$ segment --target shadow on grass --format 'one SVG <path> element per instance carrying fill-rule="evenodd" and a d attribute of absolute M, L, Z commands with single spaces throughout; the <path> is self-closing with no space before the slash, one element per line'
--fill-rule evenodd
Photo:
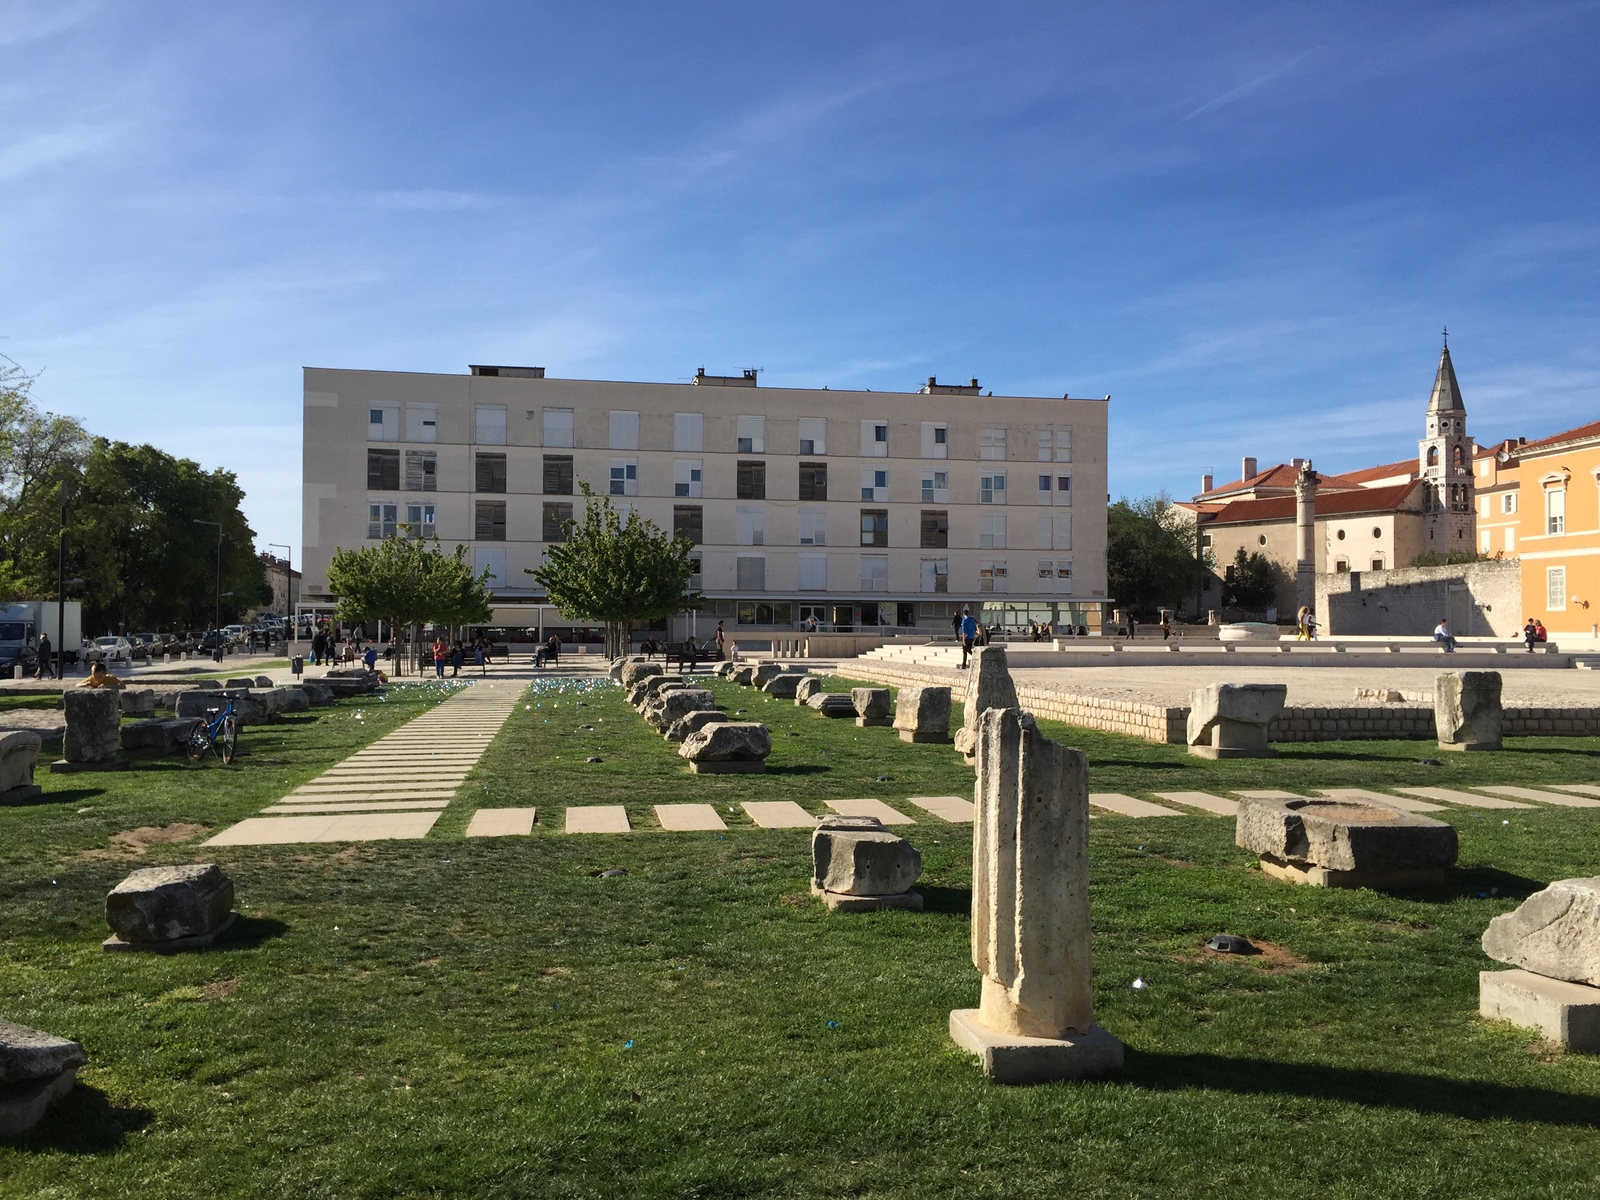
<path fill-rule="evenodd" d="M 1447 902 L 1463 898 L 1493 896 L 1521 900 L 1546 887 L 1546 883 L 1490 867 L 1450 868 L 1442 884 L 1407 889 L 1401 888 L 1383 889 L 1391 894 L 1423 902 Z"/>
<path fill-rule="evenodd" d="M 154 1120 L 156 1114 L 141 1107 L 120 1107 L 112 1103 L 102 1091 L 79 1081 L 70 1092 L 48 1110 L 38 1126 L 27 1134 L 4 1143 L 23 1151 L 81 1154 L 102 1154 L 118 1149 L 128 1133 L 142 1129 Z"/>
<path fill-rule="evenodd" d="M 1092 768 L 1105 768 L 1122 767 L 1136 769 L 1143 771 L 1185 771 L 1193 769 L 1201 760 L 1176 761 L 1172 762 L 1120 760 L 1098 757 L 1091 752 L 1088 757 Z"/>
<path fill-rule="evenodd" d="M 265 942 L 284 935 L 290 929 L 287 924 L 277 919 L 237 916 L 232 926 L 222 933 L 208 950 L 215 951 L 246 950 L 257 948 Z"/>
<path fill-rule="evenodd" d="M 104 789 L 77 788 L 58 791 L 48 791 L 32 799 L 5 802 L 1 807 L 12 808 L 19 808 L 58 804 L 74 803 L 97 798 L 106 794 Z"/>
<path fill-rule="evenodd" d="M 972 888 L 957 888 L 938 886 L 918 885 L 916 889 L 922 896 L 924 901 L 924 912 L 932 912 L 955 915 L 970 915 L 972 899 Z"/>
<path fill-rule="evenodd" d="M 808 775 L 824 773 L 830 771 L 831 767 L 821 764 L 795 764 L 784 766 L 768 766 L 765 773 L 783 775 Z"/>
<path fill-rule="evenodd" d="M 1156 1091 L 1203 1088 L 1250 1095 L 1297 1096 L 1478 1120 L 1513 1121 L 1600 1128 L 1600 1097 L 1539 1088 L 1389 1071 L 1215 1056 L 1151 1053 L 1128 1049 L 1123 1077 L 1126 1082 Z"/>

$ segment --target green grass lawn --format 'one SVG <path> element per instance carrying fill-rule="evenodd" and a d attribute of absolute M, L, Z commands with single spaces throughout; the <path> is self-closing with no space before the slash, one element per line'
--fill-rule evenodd
<path fill-rule="evenodd" d="M 828 914 L 808 896 L 808 835 L 750 827 L 738 801 L 792 798 L 817 813 L 828 798 L 971 793 L 972 776 L 949 747 L 917 746 L 718 682 L 726 706 L 772 726 L 775 750 L 766 776 L 691 776 L 610 687 L 548 681 L 533 688 L 427 841 L 203 850 L 150 833 L 189 824 L 194 838 L 246 815 L 440 697 L 434 687 L 394 688 L 385 702 L 344 703 L 247 736 L 235 771 L 150 762 L 123 777 L 44 777 L 45 803 L 0 811 L 0 1015 L 82 1039 L 92 1059 L 79 1087 L 24 1143 L 0 1149 L 0 1194 L 22 1196 L 653 1196 L 1052 1197 L 1069 1196 L 1568 1197 L 1600 1194 L 1600 1064 L 1475 1017 L 1482 927 L 1549 879 L 1600 873 L 1600 810 L 1449 811 L 1461 834 L 1461 866 L 1446 887 L 1407 896 L 1297 888 L 1261 877 L 1222 818 L 1095 819 L 1090 827 L 1097 1019 L 1129 1047 L 1125 1074 L 1114 1082 L 1008 1089 L 990 1085 L 944 1033 L 948 1011 L 977 1001 L 969 948 L 970 830 L 923 816 L 903 831 L 924 853 L 923 913 Z M 1288 745 L 1279 760 L 1207 762 L 1167 747 L 1040 722 L 1046 732 L 1089 753 L 1093 788 L 1147 795 L 1158 790 L 1600 780 L 1600 739 L 1513 740 L 1503 755 L 1433 757 L 1429 742 Z M 103 892 L 134 865 L 214 859 L 236 878 L 242 921 L 218 949 L 179 958 L 101 954 Z M 460 839 L 476 804 L 538 806 L 533 838 Z M 725 834 L 652 833 L 654 802 L 713 801 L 731 826 Z M 610 837 L 560 834 L 567 803 L 625 803 L 637 833 Z M 1263 941 L 1271 953 L 1239 962 L 1207 956 L 1198 943 L 1223 929 Z"/>

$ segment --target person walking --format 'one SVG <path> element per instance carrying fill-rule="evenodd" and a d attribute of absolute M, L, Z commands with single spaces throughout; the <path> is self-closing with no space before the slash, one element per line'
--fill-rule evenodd
<path fill-rule="evenodd" d="M 51 661 L 52 647 L 47 634 L 41 634 L 37 648 L 37 658 L 35 674 L 36 679 L 43 679 L 48 675 L 53 678 L 55 677 L 53 666 Z"/>
<path fill-rule="evenodd" d="M 978 630 L 978 623 L 972 617 L 969 609 L 963 609 L 957 627 L 962 647 L 962 661 L 959 669 L 968 669 L 969 662 Z"/>
<path fill-rule="evenodd" d="M 449 649 L 442 636 L 437 636 L 432 645 L 432 654 L 437 678 L 443 678 L 444 670 L 448 657 Z"/>
<path fill-rule="evenodd" d="M 1447 618 L 1441 618 L 1432 635 L 1433 641 L 1443 645 L 1445 652 L 1454 652 L 1456 648 L 1456 640 L 1449 631 Z"/>
<path fill-rule="evenodd" d="M 375 670 L 376 663 L 378 655 L 375 646 L 369 645 L 366 649 L 363 656 L 363 662 L 365 667 L 369 672 Z"/>
<path fill-rule="evenodd" d="M 451 674 L 452 678 L 459 676 L 459 672 L 464 660 L 464 651 L 461 642 L 457 641 L 451 647 L 450 654 Z"/>
<path fill-rule="evenodd" d="M 1303 641 L 1311 641 L 1311 627 L 1310 610 L 1308 606 L 1301 606 L 1296 616 L 1296 640 Z"/>
<path fill-rule="evenodd" d="M 1160 625 L 1162 637 L 1164 641 L 1169 640 L 1172 634 L 1171 621 L 1171 614 L 1164 609 L 1161 614 Z"/>
<path fill-rule="evenodd" d="M 1136 637 L 1137 633 L 1137 619 L 1130 610 L 1128 618 L 1128 635 L 1130 640 Z"/>
<path fill-rule="evenodd" d="M 486 676 L 486 655 L 483 637 L 474 638 L 473 647 L 474 663 L 479 667 L 481 676 Z"/>

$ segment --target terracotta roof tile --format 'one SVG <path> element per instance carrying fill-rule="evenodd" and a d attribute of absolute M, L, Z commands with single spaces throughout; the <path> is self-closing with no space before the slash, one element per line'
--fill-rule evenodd
<path fill-rule="evenodd" d="M 1600 436 L 1600 422 L 1594 422 L 1535 441 L 1531 441 L 1518 448 L 1518 453 L 1524 455 L 1531 451 L 1565 442 Z"/>
<path fill-rule="evenodd" d="M 1372 512 L 1394 511 L 1402 507 L 1419 484 L 1415 481 L 1407 483 L 1318 494 L 1315 501 L 1315 513 L 1318 518 Z M 1290 495 L 1251 500 L 1238 500 L 1225 505 L 1209 525 L 1244 524 L 1295 518 L 1296 500 Z"/>

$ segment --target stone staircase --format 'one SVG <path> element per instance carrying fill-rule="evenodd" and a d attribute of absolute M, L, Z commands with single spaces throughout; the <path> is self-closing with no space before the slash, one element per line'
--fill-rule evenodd
<path fill-rule="evenodd" d="M 921 644 L 905 644 L 901 643 L 876 647 L 860 655 L 859 660 L 905 667 L 926 666 L 953 668 L 959 667 L 961 660 L 961 650 L 959 646 L 935 643 Z"/>

